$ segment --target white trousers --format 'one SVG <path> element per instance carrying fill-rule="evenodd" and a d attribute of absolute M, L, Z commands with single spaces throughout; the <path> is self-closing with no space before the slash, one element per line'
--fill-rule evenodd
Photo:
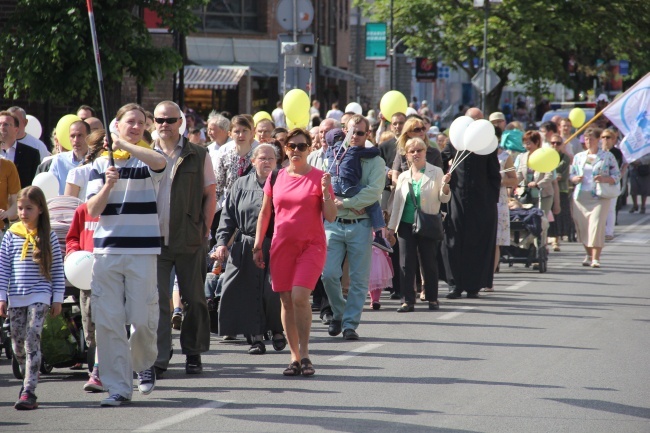
<path fill-rule="evenodd" d="M 612 199 L 609 211 L 607 217 L 605 229 L 605 236 L 614 236 L 614 232 L 616 215 L 616 199 Z"/>
<path fill-rule="evenodd" d="M 91 281 L 93 317 L 96 327 L 96 340 L 100 362 L 99 373 L 104 387 L 108 389 L 109 395 L 118 394 L 130 399 L 133 392 L 133 371 L 139 372 L 153 366 L 157 356 L 157 331 L 159 312 L 156 271 L 157 255 L 137 255 L 95 254 Z M 131 325 L 131 338 L 127 338 L 126 328 L 127 324 Z"/>

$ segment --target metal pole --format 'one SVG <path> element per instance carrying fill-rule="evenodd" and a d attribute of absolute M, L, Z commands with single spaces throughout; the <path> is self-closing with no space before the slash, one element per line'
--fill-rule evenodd
<path fill-rule="evenodd" d="M 87 0 L 87 7 L 89 18 L 95 61 L 98 83 L 100 100 L 102 111 L 103 123 L 107 131 L 106 136 L 108 148 L 109 165 L 114 167 L 113 150 L 112 144 L 113 142 L 109 128 L 109 124 L 106 99 L 104 89 L 104 83 L 101 66 L 100 55 L 95 24 L 92 0 Z"/>
<path fill-rule="evenodd" d="M 482 110 L 485 115 L 486 113 L 487 84 L 488 61 L 487 60 L 488 28 L 489 8 L 490 0 L 485 0 L 484 9 L 485 14 L 484 27 L 484 33 L 483 56 L 483 85 L 481 93 L 482 95 Z"/>
<path fill-rule="evenodd" d="M 297 34 L 298 30 L 298 0 L 293 0 L 293 40 L 294 42 L 298 42 L 298 38 Z"/>
<path fill-rule="evenodd" d="M 390 63 L 390 90 L 394 90 L 393 81 L 393 74 L 394 62 L 395 56 L 394 58 L 393 37 L 393 22 L 394 16 L 393 12 L 394 0 L 391 0 L 390 3 L 390 40 L 389 38 L 391 50 L 390 55 L 391 60 Z"/>

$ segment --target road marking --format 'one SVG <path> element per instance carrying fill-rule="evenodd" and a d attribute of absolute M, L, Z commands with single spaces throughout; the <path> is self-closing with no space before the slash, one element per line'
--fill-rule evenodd
<path fill-rule="evenodd" d="M 365 345 L 345 353 L 343 355 L 339 355 L 329 359 L 329 361 L 342 361 L 347 360 L 364 353 L 368 352 L 377 348 L 383 346 L 383 344 L 367 344 Z"/>
<path fill-rule="evenodd" d="M 529 281 L 521 281 L 517 283 L 504 289 L 506 291 L 513 291 L 517 290 L 526 285 L 529 284 Z"/>
<path fill-rule="evenodd" d="M 461 315 L 467 311 L 475 309 L 477 307 L 469 307 L 465 306 L 458 309 L 461 311 L 455 311 L 448 313 L 445 314 L 439 317 L 438 320 L 449 320 Z"/>
<path fill-rule="evenodd" d="M 211 410 L 222 407 L 233 402 L 231 401 L 213 401 L 196 408 L 185 411 L 178 414 L 161 420 L 157 422 L 146 425 L 135 430 L 132 432 L 150 432 L 162 430 L 172 425 L 181 423 L 210 411 Z"/>

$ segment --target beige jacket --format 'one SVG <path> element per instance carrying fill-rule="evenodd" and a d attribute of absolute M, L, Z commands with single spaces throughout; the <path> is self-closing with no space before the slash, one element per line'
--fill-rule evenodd
<path fill-rule="evenodd" d="M 553 183 L 554 177 L 554 172 L 544 173 L 540 173 L 535 171 L 533 175 L 533 182 L 536 182 L 537 186 L 540 191 L 540 196 L 545 197 L 554 196 L 554 191 Z M 517 177 L 520 186 L 526 186 L 527 184 L 526 180 L 528 169 L 528 162 L 529 152 L 518 155 L 519 163 L 517 170 Z"/>
<path fill-rule="evenodd" d="M 431 164 L 427 163 L 421 180 L 420 207 L 423 212 L 430 214 L 437 214 L 440 210 L 440 204 L 449 202 L 452 193 L 445 195 L 442 191 L 442 181 L 443 173 L 441 169 Z M 398 179 L 394 194 L 393 206 L 389 223 L 388 228 L 396 231 L 401 219 L 406 199 L 410 200 L 409 193 L 409 184 L 412 182 L 411 169 L 401 173 Z"/>

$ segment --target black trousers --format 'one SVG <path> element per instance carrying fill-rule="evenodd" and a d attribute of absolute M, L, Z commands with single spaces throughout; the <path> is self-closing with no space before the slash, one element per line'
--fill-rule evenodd
<path fill-rule="evenodd" d="M 438 297 L 438 267 L 437 262 L 438 246 L 436 241 L 413 235 L 412 230 L 412 224 L 401 222 L 398 228 L 399 255 L 400 263 L 399 268 L 403 302 L 410 305 L 415 304 L 415 285 L 418 261 L 418 254 L 420 269 L 424 276 L 424 289 L 426 300 L 430 302 L 437 301 Z"/>

